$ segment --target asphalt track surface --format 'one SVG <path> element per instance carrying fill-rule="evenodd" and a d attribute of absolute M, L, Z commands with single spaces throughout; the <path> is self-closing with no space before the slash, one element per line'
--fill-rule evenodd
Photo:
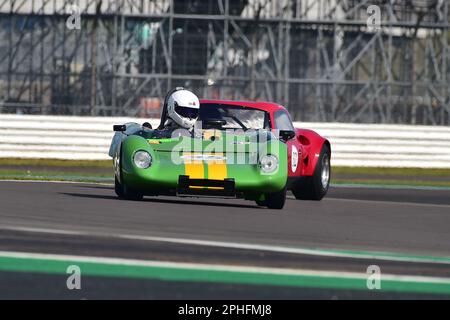
<path fill-rule="evenodd" d="M 2 181 L 0 185 L 0 251 L 158 261 L 215 265 L 299 269 L 341 272 L 365 272 L 368 265 L 377 264 L 385 273 L 396 275 L 435 277 L 450 279 L 450 264 L 402 260 L 362 259 L 352 256 L 326 255 L 304 252 L 277 251 L 270 248 L 310 248 L 318 251 L 332 249 L 341 252 L 373 252 L 400 253 L 407 257 L 419 256 L 445 258 L 450 256 L 450 191 L 365 188 L 333 188 L 323 202 L 296 201 L 290 197 L 283 211 L 270 210 L 258 207 L 251 202 L 236 200 L 162 198 L 146 198 L 143 202 L 118 201 L 111 186 L 85 184 L 18 182 Z M 69 292 L 65 287 L 65 276 L 61 275 L 3 270 L 0 274 L 0 290 L 0 298 L 45 298 L 90 299 L 100 298 L 187 299 L 299 299 L 308 298 L 331 299 L 372 298 L 376 299 L 415 298 L 450 298 L 448 294 L 409 293 L 356 291 L 330 288 L 307 288 L 243 284 L 164 281 L 152 279 L 141 280 L 116 277 L 87 276 L 82 292 Z M 248 249 L 236 244 L 249 244 Z"/>

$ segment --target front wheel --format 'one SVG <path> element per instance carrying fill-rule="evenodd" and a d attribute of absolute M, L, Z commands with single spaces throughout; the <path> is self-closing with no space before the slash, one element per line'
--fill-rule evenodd
<path fill-rule="evenodd" d="M 115 177 L 115 191 L 116 195 L 121 199 L 124 199 L 125 197 L 122 185 L 119 183 L 121 182 L 119 182 L 117 177 Z"/>
<path fill-rule="evenodd" d="M 143 200 L 143 194 L 126 186 L 126 185 L 120 183 L 118 178 L 117 177 L 117 173 L 118 175 L 119 173 L 122 178 L 122 167 L 121 163 L 122 155 L 122 149 L 121 147 L 119 157 L 120 160 L 115 164 L 116 168 L 115 183 L 115 192 L 119 199 L 129 200 L 134 201 L 139 201 Z"/>
<path fill-rule="evenodd" d="M 121 184 L 120 183 L 116 176 L 115 181 L 115 191 L 117 195 L 120 199 L 135 201 L 139 201 L 143 200 L 143 194 L 139 192 L 125 186 Z"/>
<path fill-rule="evenodd" d="M 284 207 L 286 200 L 286 191 L 287 193 L 286 186 L 284 189 L 278 192 L 274 193 L 268 194 L 265 196 L 265 200 L 262 201 L 258 200 L 256 201 L 257 205 L 267 207 L 270 209 L 280 210 Z"/>
<path fill-rule="evenodd" d="M 328 145 L 324 145 L 321 152 L 313 177 L 305 177 L 300 181 L 296 183 L 292 189 L 294 196 L 299 200 L 308 200 L 319 201 L 323 199 L 328 192 L 330 184 L 331 176 L 331 166 L 330 161 L 331 157 L 331 153 L 330 149 Z"/>

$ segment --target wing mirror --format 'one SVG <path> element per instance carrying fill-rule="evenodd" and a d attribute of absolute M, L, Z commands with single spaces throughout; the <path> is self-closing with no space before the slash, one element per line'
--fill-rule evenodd
<path fill-rule="evenodd" d="M 279 134 L 281 140 L 282 139 L 284 141 L 288 141 L 294 138 L 296 135 L 295 131 L 287 130 L 281 130 Z"/>
<path fill-rule="evenodd" d="M 151 124 L 149 122 L 145 122 L 142 126 L 142 127 L 152 130 L 153 129 Z"/>
<path fill-rule="evenodd" d="M 126 125 L 114 125 L 113 127 L 113 131 L 116 132 L 125 132 L 127 130 Z"/>

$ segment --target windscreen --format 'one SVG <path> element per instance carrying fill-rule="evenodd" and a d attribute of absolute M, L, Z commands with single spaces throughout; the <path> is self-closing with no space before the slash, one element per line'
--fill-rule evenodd
<path fill-rule="evenodd" d="M 219 104 L 201 104 L 199 120 L 205 123 L 212 121 L 222 120 L 221 129 L 234 129 L 255 130 L 270 129 L 270 118 L 268 113 L 264 111 L 256 109 L 243 107 L 239 106 Z"/>

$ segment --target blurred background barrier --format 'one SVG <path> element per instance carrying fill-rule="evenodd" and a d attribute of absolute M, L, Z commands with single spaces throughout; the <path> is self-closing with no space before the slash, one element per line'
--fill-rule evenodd
<path fill-rule="evenodd" d="M 295 123 L 296 127 L 312 129 L 331 140 L 333 148 L 333 166 L 416 168 L 450 168 L 450 128 L 442 127 L 394 125 L 351 124 L 331 123 Z M 129 118 L 83 117 L 11 115 L 0 115 L 0 158 L 87 160 L 107 160 L 109 145 L 113 135 L 112 128 L 113 124 L 122 124 L 128 122 L 143 122 L 143 119 Z M 154 119 L 149 122 L 154 126 L 159 125 L 159 119 Z"/>
<path fill-rule="evenodd" d="M 373 123 L 424 125 L 450 125 L 450 91 L 447 86 L 450 75 L 450 1 L 440 0 L 148 0 L 95 0 L 77 1 L 55 0 L 0 0 L 0 113 L 43 115 L 158 117 L 160 98 L 176 86 L 184 86 L 204 97 L 232 100 L 254 100 L 275 101 L 287 107 L 295 121 L 312 122 Z M 80 29 L 71 30 L 67 24 L 74 12 L 73 3 L 78 6 Z M 369 6 L 379 6 L 381 15 L 378 27 L 373 26 Z"/>

